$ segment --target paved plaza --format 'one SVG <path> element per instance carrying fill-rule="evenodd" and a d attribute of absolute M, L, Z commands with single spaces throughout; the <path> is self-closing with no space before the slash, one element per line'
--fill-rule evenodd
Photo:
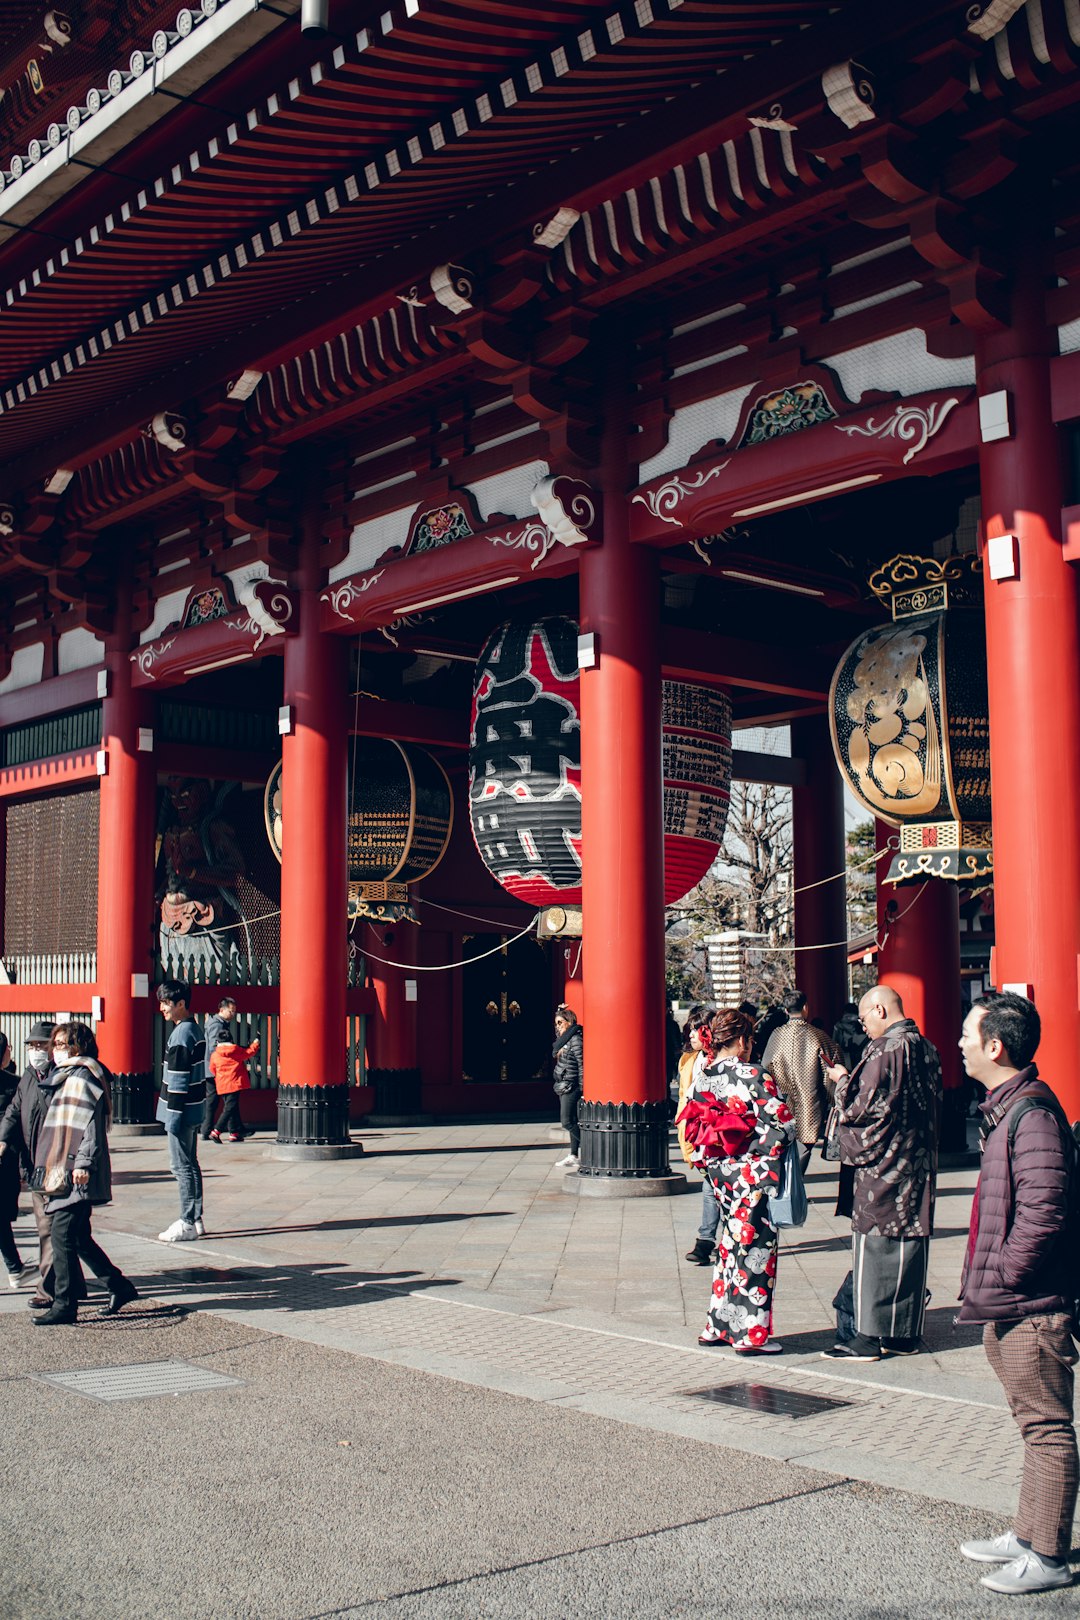
<path fill-rule="evenodd" d="M 860 1367 L 824 1362 L 818 1353 L 834 1339 L 829 1302 L 846 1268 L 847 1224 L 832 1217 L 836 1168 L 813 1161 L 809 1223 L 784 1238 L 776 1300 L 783 1357 L 752 1360 L 696 1346 L 711 1274 L 682 1260 L 696 1233 L 700 1198 L 588 1200 L 567 1195 L 548 1126 L 516 1122 L 359 1132 L 364 1158 L 316 1163 L 269 1160 L 265 1132 L 240 1145 L 205 1143 L 207 1239 L 170 1248 L 153 1237 L 176 1216 L 163 1139 L 117 1135 L 113 1140 L 115 1202 L 95 1219 L 98 1236 L 144 1296 L 113 1320 L 87 1309 L 78 1328 L 33 1331 L 23 1294 L 0 1299 L 11 1529 L 22 1556 L 9 1564 L 0 1614 L 244 1616 L 283 1620 L 352 1616 L 711 1616 L 721 1604 L 761 1616 L 985 1616 L 1009 1608 L 955 1552 L 958 1539 L 1002 1528 L 1015 1504 L 1021 1449 L 974 1331 L 952 1326 L 974 1171 L 942 1174 L 925 1355 Z M 1075 1591 L 1033 1599 L 1046 1614 L 1075 1613 Z M 98 1370 L 87 1394 L 64 1376 Z M 48 1456 L 60 1472 L 43 1474 L 32 1459 Z M 16 1229 L 32 1253 L 31 1220 Z"/>

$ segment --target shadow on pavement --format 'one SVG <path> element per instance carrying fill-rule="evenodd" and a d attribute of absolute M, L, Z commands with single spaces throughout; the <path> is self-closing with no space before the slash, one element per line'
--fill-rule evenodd
<path fill-rule="evenodd" d="M 954 1319 L 958 1306 L 954 1303 L 946 1306 L 928 1308 L 925 1318 L 923 1337 L 923 1355 L 981 1345 L 982 1330 L 980 1326 L 954 1326 Z M 828 1349 L 837 1341 L 836 1324 L 819 1330 L 782 1335 L 785 1351 L 795 1354 L 810 1354 Z M 882 1359 L 894 1365 L 909 1358 L 889 1356 Z"/>
<path fill-rule="evenodd" d="M 513 1212 L 484 1210 L 473 1212 L 432 1212 L 416 1215 L 377 1216 L 330 1220 L 315 1223 L 288 1225 L 264 1225 L 208 1232 L 199 1240 L 200 1244 L 228 1239 L 300 1232 L 354 1231 L 375 1228 L 399 1226 L 422 1226 L 428 1224 L 468 1221 L 486 1218 L 499 1218 Z"/>
<path fill-rule="evenodd" d="M 345 1268 L 329 1269 L 323 1265 L 268 1265 L 264 1267 L 239 1266 L 234 1268 L 194 1267 L 158 1273 L 143 1273 L 132 1276 L 141 1297 L 112 1318 L 94 1318 L 92 1308 L 96 1300 L 92 1295 L 84 1320 L 137 1325 L 142 1318 L 149 1327 L 161 1321 L 163 1312 L 173 1314 L 182 1309 L 217 1308 L 251 1312 L 281 1310 L 309 1312 L 380 1302 L 388 1292 L 395 1295 L 458 1285 L 458 1278 L 425 1278 L 415 1272 L 372 1273 Z"/>

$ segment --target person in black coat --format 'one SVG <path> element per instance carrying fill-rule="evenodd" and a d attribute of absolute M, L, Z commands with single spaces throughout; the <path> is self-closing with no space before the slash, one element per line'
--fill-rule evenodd
<path fill-rule="evenodd" d="M 568 1131 L 570 1139 L 570 1152 L 557 1162 L 557 1167 L 571 1172 L 579 1167 L 580 1127 L 578 1120 L 578 1108 L 582 1094 L 583 1076 L 583 1031 L 573 1010 L 562 1003 L 556 1010 L 554 1023 L 555 1039 L 552 1050 L 554 1061 L 554 1089 L 560 1101 L 560 1124 Z"/>
<path fill-rule="evenodd" d="M 13 1176 L 17 1188 L 20 1163 L 28 1181 L 32 1171 L 39 1132 L 60 1076 L 53 1068 L 52 1049 L 53 1023 L 43 1020 L 32 1026 L 25 1040 L 26 1067 L 8 1104 L 0 1113 L 0 1182 L 6 1174 Z M 51 1223 L 42 1192 L 32 1192 L 31 1196 L 39 1242 L 39 1266 L 24 1269 L 20 1282 L 36 1280 L 37 1286 L 30 1304 L 32 1308 L 46 1308 L 52 1304 L 52 1256 Z"/>
<path fill-rule="evenodd" d="M 20 1185 L 19 1163 L 17 1154 L 0 1155 L 0 1255 L 6 1268 L 9 1286 L 18 1288 L 36 1276 L 36 1266 L 24 1264 L 14 1238 L 12 1224 L 17 1219 Z M 11 1104 L 19 1082 L 18 1072 L 11 1060 L 11 1048 L 7 1035 L 0 1030 L 0 1118 Z"/>

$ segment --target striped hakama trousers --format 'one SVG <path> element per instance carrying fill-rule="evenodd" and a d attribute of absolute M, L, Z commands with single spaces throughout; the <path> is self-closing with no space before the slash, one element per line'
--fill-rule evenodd
<path fill-rule="evenodd" d="M 853 1232 L 853 1289 L 856 1332 L 870 1338 L 915 1339 L 921 1336 L 924 1321 L 929 1247 L 929 1238 L 889 1238 L 876 1233 Z"/>

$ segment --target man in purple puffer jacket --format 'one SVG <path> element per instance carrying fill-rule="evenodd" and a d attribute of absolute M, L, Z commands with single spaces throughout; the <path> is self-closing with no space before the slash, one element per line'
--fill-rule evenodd
<path fill-rule="evenodd" d="M 964 1542 L 960 1551 L 972 1560 L 1006 1566 L 983 1577 L 983 1584 L 1000 1593 L 1023 1594 L 1072 1584 L 1068 1561 L 1080 1471 L 1073 1415 L 1074 1317 L 1080 1232 L 1070 1229 L 1070 1179 L 1077 1174 L 1070 1127 L 1050 1087 L 1040 1080 L 1033 1060 L 1041 1033 L 1038 1011 L 1025 997 L 1008 993 L 977 999 L 965 1020 L 959 1043 L 966 1073 L 989 1089 L 982 1111 L 983 1155 L 961 1288 L 960 1322 L 982 1323 L 985 1354 L 1002 1385 L 1026 1447 L 1019 1506 L 1013 1530 L 991 1540 Z"/>

